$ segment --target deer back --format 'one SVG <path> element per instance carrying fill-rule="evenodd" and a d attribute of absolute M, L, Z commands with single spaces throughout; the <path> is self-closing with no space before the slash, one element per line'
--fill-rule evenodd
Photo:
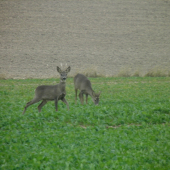
<path fill-rule="evenodd" d="M 35 95 L 40 98 L 43 99 L 50 100 L 54 100 L 57 96 L 59 93 L 58 91 L 60 91 L 59 84 L 55 85 L 42 85 L 37 87 L 35 91 Z"/>
<path fill-rule="evenodd" d="M 88 78 L 82 74 L 78 74 L 74 77 L 74 81 L 75 89 L 84 90 L 88 92 L 89 91 L 94 91 L 92 89 L 90 80 L 88 80 Z"/>

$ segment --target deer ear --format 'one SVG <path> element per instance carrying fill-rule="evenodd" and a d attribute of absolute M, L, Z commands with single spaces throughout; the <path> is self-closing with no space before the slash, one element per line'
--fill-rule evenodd
<path fill-rule="evenodd" d="M 60 74 L 62 71 L 61 70 L 57 65 L 57 70 Z"/>
<path fill-rule="evenodd" d="M 70 65 L 65 71 L 66 73 L 70 72 L 71 68 Z"/>

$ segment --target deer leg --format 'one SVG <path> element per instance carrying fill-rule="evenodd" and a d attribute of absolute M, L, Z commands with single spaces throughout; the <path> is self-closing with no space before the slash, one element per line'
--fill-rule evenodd
<path fill-rule="evenodd" d="M 34 99 L 27 103 L 22 114 L 24 114 L 27 108 L 28 107 L 33 104 L 38 102 L 42 99 L 36 98 L 34 98 Z"/>
<path fill-rule="evenodd" d="M 65 98 L 63 98 L 62 100 L 67 106 L 68 111 L 69 110 L 69 106 Z"/>
<path fill-rule="evenodd" d="M 86 94 L 86 105 L 88 102 L 88 94 Z"/>
<path fill-rule="evenodd" d="M 75 89 L 75 104 L 77 104 L 77 89 Z"/>
<path fill-rule="evenodd" d="M 41 108 L 48 102 L 45 100 L 43 100 L 38 107 L 38 111 L 41 112 Z"/>
<path fill-rule="evenodd" d="M 81 104 L 84 104 L 84 100 L 83 93 L 82 90 L 79 94 L 79 96 Z"/>
<path fill-rule="evenodd" d="M 57 112 L 58 110 L 58 98 L 56 98 L 55 101 L 55 108 Z"/>

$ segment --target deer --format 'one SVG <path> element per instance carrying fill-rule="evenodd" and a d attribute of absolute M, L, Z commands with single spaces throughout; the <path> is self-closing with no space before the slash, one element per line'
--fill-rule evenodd
<path fill-rule="evenodd" d="M 33 99 L 27 103 L 24 109 L 23 114 L 24 114 L 26 110 L 29 106 L 38 102 L 42 100 L 42 101 L 38 106 L 38 111 L 41 112 L 42 107 L 49 101 L 54 101 L 55 103 L 55 110 L 58 111 L 58 101 L 60 100 L 66 104 L 67 105 L 67 109 L 69 110 L 69 106 L 65 98 L 66 94 L 66 90 L 65 89 L 66 85 L 66 81 L 68 72 L 70 72 L 71 68 L 70 65 L 66 70 L 60 69 L 57 65 L 57 70 L 60 75 L 60 83 L 55 85 L 42 85 L 38 86 L 35 90 L 35 95 Z M 62 67 L 62 64 L 61 65 Z"/>
<path fill-rule="evenodd" d="M 85 76 L 86 75 L 80 74 L 78 73 L 74 78 L 75 95 L 75 103 L 77 103 L 77 91 L 80 90 L 79 97 L 81 104 L 84 104 L 84 96 L 83 96 L 85 93 L 86 97 L 86 105 L 88 102 L 88 96 L 89 94 L 92 98 L 95 105 L 98 105 L 99 103 L 99 97 L 101 93 L 102 92 L 97 93 L 96 94 L 92 88 L 90 80 Z"/>

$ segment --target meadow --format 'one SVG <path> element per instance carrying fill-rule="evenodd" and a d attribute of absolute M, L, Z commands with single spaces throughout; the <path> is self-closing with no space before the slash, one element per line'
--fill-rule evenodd
<path fill-rule="evenodd" d="M 68 78 L 66 87 L 67 93 L 66 98 L 71 109 L 68 112 L 66 105 L 60 101 L 58 104 L 58 112 L 55 111 L 54 102 L 48 102 L 42 109 L 41 113 L 39 113 L 37 107 L 39 103 L 29 106 L 24 116 L 22 114 L 25 104 L 33 98 L 35 88 L 39 85 L 47 84 L 48 85 L 57 83 L 60 79 L 50 79 L 0 80 L 0 170 L 82 170 L 160 170 L 166 170 L 170 169 L 170 77 L 118 77 L 104 78 L 99 77 L 95 78 L 90 78 L 93 88 L 96 92 L 101 91 L 100 101 L 98 106 L 94 105 L 90 96 L 88 105 L 81 105 L 79 100 L 76 105 L 74 101 L 75 96 L 73 82 L 73 78 Z"/>

